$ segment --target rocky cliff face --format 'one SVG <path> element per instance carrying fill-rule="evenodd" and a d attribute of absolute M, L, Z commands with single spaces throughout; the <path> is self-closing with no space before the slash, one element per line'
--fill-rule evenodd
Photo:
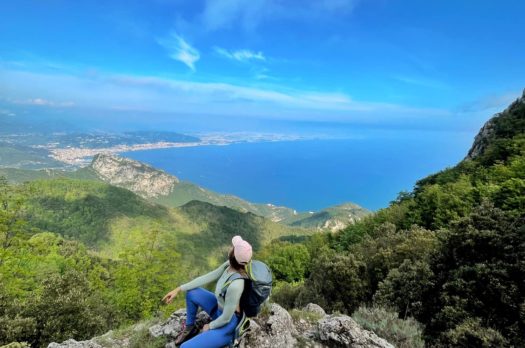
<path fill-rule="evenodd" d="M 479 132 L 475 137 L 474 142 L 465 159 L 474 159 L 482 154 L 485 150 L 488 144 L 497 136 L 496 132 L 497 126 L 497 122 L 506 117 L 512 115 L 513 112 L 524 105 L 525 105 L 525 91 L 524 89 L 522 96 L 514 102 L 506 109 L 502 112 L 496 114 L 483 125 Z"/>
<path fill-rule="evenodd" d="M 314 304 L 309 304 L 301 311 L 303 315 L 295 319 L 283 308 L 276 304 L 271 304 L 259 317 L 251 321 L 250 330 L 240 341 L 239 348 L 274 348 L 307 347 L 317 348 L 330 347 L 377 348 L 393 348 L 395 347 L 372 332 L 362 329 L 351 317 L 344 315 L 327 315 L 322 308 Z M 174 339 L 181 328 L 181 324 L 185 319 L 185 310 L 181 309 L 173 313 L 168 320 L 161 324 L 155 325 L 149 328 L 150 335 L 154 337 L 164 336 L 169 340 L 165 348 L 175 348 Z M 47 348 L 96 348 L 129 347 L 129 338 L 123 337 L 116 341 L 110 338 L 106 335 L 87 341 L 78 342 L 73 340 L 69 340 L 60 344 L 52 343 Z M 197 325 L 203 325 L 211 320 L 203 311 L 198 316 Z"/>
<path fill-rule="evenodd" d="M 173 188 L 179 181 L 176 177 L 154 168 L 143 163 L 126 158 L 105 154 L 97 154 L 93 159 L 90 167 L 97 175 L 103 181 L 115 186 L 125 188 L 145 198 L 156 198 L 160 196 L 165 196 L 172 192 Z"/>

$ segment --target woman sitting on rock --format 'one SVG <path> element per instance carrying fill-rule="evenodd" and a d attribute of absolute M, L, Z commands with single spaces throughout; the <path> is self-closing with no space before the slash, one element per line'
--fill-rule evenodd
<path fill-rule="evenodd" d="M 175 341 L 176 346 L 182 344 L 181 348 L 210 348 L 223 347 L 229 345 L 233 338 L 237 326 L 242 316 L 239 303 L 244 289 L 246 275 L 245 266 L 252 258 L 252 246 L 238 235 L 232 239 L 232 247 L 229 252 L 229 259 L 215 270 L 178 287 L 167 294 L 163 299 L 167 303 L 171 303 L 181 290 L 186 292 L 186 301 L 187 319 L 182 331 Z M 199 307 L 209 314 L 213 320 L 202 328 L 202 333 L 198 335 L 198 329 L 195 324 L 197 312 Z M 214 293 L 202 288 L 203 285 L 213 282 L 217 281 Z M 234 273 L 240 273 L 243 278 L 233 280 L 228 286 L 228 281 Z M 224 286 L 227 285 L 226 295 L 222 296 Z"/>

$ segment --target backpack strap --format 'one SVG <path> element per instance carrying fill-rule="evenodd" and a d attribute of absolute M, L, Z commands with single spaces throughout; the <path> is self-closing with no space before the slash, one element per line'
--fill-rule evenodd
<path fill-rule="evenodd" d="M 234 273 L 228 277 L 227 281 L 224 284 L 221 290 L 220 296 L 224 298 L 225 298 L 227 290 L 227 289 L 232 282 L 238 279 L 249 279 L 237 272 Z"/>
<path fill-rule="evenodd" d="M 236 348 L 240 346 L 241 340 L 244 336 L 250 329 L 250 324 L 251 322 L 244 312 L 243 312 L 242 316 L 239 322 L 234 331 L 234 334 L 231 342 L 230 343 L 229 348 Z"/>

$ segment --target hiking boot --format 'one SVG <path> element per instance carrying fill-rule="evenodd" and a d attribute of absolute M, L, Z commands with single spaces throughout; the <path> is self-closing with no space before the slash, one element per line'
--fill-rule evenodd
<path fill-rule="evenodd" d="M 199 332 L 199 330 L 196 325 L 186 326 L 185 322 L 181 331 L 177 336 L 174 341 L 176 346 L 178 346 L 197 335 Z"/>

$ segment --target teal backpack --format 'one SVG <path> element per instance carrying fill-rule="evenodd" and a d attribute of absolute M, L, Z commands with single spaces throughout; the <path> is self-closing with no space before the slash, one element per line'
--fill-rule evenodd
<path fill-rule="evenodd" d="M 237 347 L 241 339 L 249 329 L 250 322 L 249 318 L 257 316 L 261 310 L 262 304 L 270 297 L 273 281 L 272 274 L 270 268 L 264 263 L 260 261 L 252 260 L 246 266 L 247 277 L 237 273 L 232 274 L 225 283 L 221 291 L 220 296 L 225 298 L 228 286 L 236 279 L 245 279 L 245 284 L 243 293 L 241 296 L 240 305 L 242 317 L 235 330 L 235 334 L 230 347 Z"/>

